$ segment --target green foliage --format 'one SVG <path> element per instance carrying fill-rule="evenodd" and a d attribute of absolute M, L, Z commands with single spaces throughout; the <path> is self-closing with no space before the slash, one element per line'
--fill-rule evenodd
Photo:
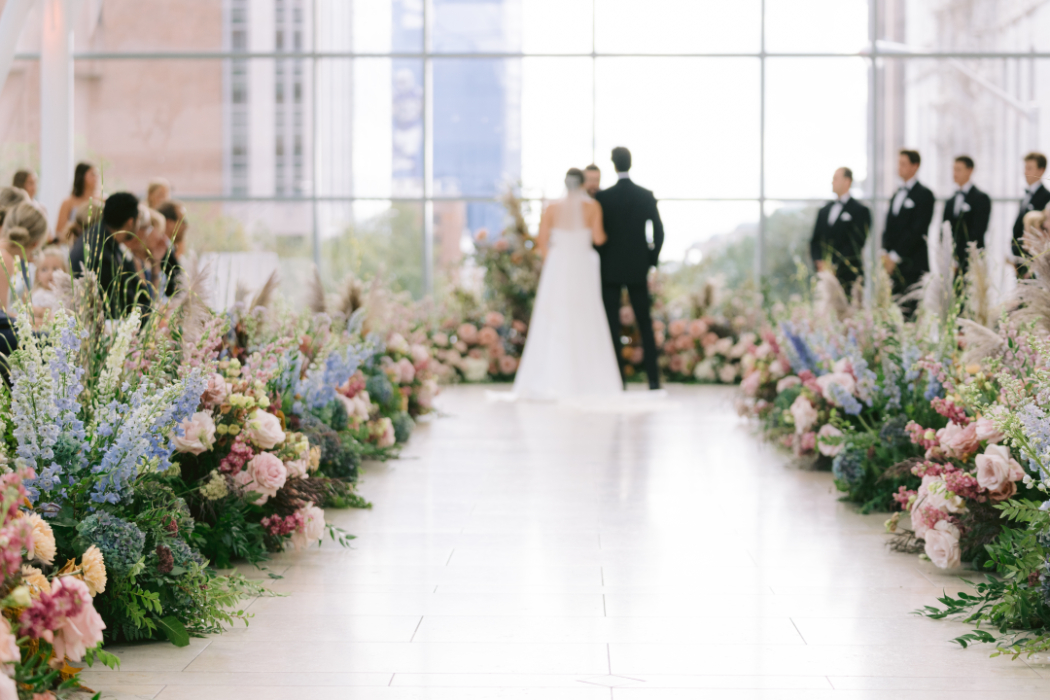
<path fill-rule="evenodd" d="M 235 560 L 243 560 L 253 564 L 265 560 L 267 556 L 263 527 L 258 521 L 258 517 L 250 517 L 254 507 L 241 498 L 231 496 L 214 502 L 202 500 L 198 505 L 197 513 L 199 519 L 189 539 L 191 543 L 219 569 L 230 568 Z"/>
<path fill-rule="evenodd" d="M 332 280 L 342 279 L 351 273 L 359 279 L 367 280 L 378 276 L 388 280 L 394 289 L 408 291 L 418 299 L 424 294 L 423 261 L 424 250 L 423 241 L 422 210 L 416 203 L 392 203 L 388 210 L 366 221 L 347 228 L 343 234 L 321 242 L 322 277 Z"/>

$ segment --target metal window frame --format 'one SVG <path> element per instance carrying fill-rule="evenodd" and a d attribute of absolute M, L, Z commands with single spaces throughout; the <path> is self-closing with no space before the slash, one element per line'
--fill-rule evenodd
<path fill-rule="evenodd" d="M 1049 52 L 879 51 L 879 0 L 869 0 L 869 49 L 855 52 L 771 52 L 766 50 L 766 0 L 761 0 L 759 52 L 599 52 L 596 45 L 597 0 L 591 0 L 591 52 L 438 52 L 432 47 L 433 0 L 423 0 L 423 50 L 419 52 L 345 52 L 317 51 L 317 0 L 311 0 L 311 51 L 135 51 L 123 52 L 89 51 L 73 53 L 73 60 L 113 61 L 130 60 L 211 60 L 292 59 L 309 62 L 314 85 L 310 97 L 313 127 L 311 132 L 312 178 L 310 196 L 183 195 L 179 198 L 189 202 L 249 202 L 310 203 L 312 215 L 311 235 L 314 261 L 320 265 L 319 204 L 326 202 L 386 201 L 419 203 L 424 210 L 424 267 L 425 293 L 433 292 L 434 234 L 434 203 L 446 201 L 495 202 L 491 196 L 435 196 L 433 185 L 433 60 L 449 59 L 591 58 L 592 82 L 592 163 L 597 155 L 597 60 L 607 58 L 725 58 L 758 59 L 760 67 L 758 197 L 661 197 L 666 202 L 756 202 L 759 213 L 754 268 L 755 280 L 760 282 L 764 271 L 763 257 L 766 229 L 766 204 L 770 201 L 798 204 L 822 204 L 826 199 L 768 197 L 765 186 L 766 154 L 766 59 L 817 58 L 865 58 L 869 66 L 869 177 L 871 184 L 866 199 L 874 206 L 873 237 L 876 247 L 881 238 L 877 207 L 890 199 L 880 193 L 880 118 L 879 59 L 1050 59 Z M 317 128 L 317 62 L 330 59 L 421 59 L 424 70 L 423 101 L 423 191 L 421 197 L 330 196 L 318 195 L 319 167 Z M 20 61 L 40 60 L 40 53 L 17 53 L 14 58 Z M 1011 198 L 993 198 L 993 201 L 1017 201 Z"/>

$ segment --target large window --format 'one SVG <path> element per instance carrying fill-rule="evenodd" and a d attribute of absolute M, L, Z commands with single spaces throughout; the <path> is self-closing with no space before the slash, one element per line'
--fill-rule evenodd
<path fill-rule="evenodd" d="M 101 0 L 87 4 L 75 30 L 75 156 L 102 165 L 106 189 L 144 192 L 150 178 L 165 176 L 192 209 L 191 245 L 203 250 L 275 251 L 293 292 L 314 261 L 330 284 L 348 272 L 384 275 L 417 296 L 463 276 L 473 246 L 490 244 L 506 222 L 499 200 L 508 189 L 521 193 L 534 223 L 543 200 L 559 196 L 565 169 L 595 163 L 603 170 L 603 187 L 614 183 L 609 150 L 623 144 L 635 153 L 634 180 L 656 192 L 665 220 L 667 266 L 711 265 L 736 284 L 760 276 L 773 288 L 787 291 L 809 259 L 805 242 L 837 166 L 854 172 L 854 194 L 876 208 L 876 233 L 896 184 L 896 149 L 919 148 L 924 158 L 920 177 L 942 199 L 952 194 L 951 161 L 963 152 L 977 160 L 976 181 L 996 199 L 991 246 L 1004 249 L 1022 189 L 1023 154 L 1046 147 L 1050 115 L 1050 4 L 1019 0 L 646 0 L 183 0 Z M 31 14 L 0 98 L 0 178 L 39 160 L 39 8 Z"/>

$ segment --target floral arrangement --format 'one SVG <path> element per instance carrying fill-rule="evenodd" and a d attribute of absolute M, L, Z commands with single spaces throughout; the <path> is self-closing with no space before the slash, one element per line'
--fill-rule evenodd
<path fill-rule="evenodd" d="M 512 320 L 498 311 L 488 311 L 466 319 L 449 317 L 441 323 L 439 329 L 429 335 L 437 360 L 454 371 L 456 379 L 469 382 L 492 381 L 513 381 L 526 340 L 527 327 L 524 321 Z"/>

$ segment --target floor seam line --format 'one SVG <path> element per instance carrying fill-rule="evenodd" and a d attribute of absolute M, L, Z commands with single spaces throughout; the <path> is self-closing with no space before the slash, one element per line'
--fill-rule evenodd
<path fill-rule="evenodd" d="M 414 638 L 418 632 L 418 630 L 420 627 L 422 623 L 424 616 L 420 616 L 420 619 L 416 626 L 410 639 L 410 643 L 414 643 Z"/>
<path fill-rule="evenodd" d="M 809 645 L 808 644 L 798 627 L 793 618 L 789 618 L 789 620 L 792 624 L 796 631 L 799 635 L 805 645 Z"/>

